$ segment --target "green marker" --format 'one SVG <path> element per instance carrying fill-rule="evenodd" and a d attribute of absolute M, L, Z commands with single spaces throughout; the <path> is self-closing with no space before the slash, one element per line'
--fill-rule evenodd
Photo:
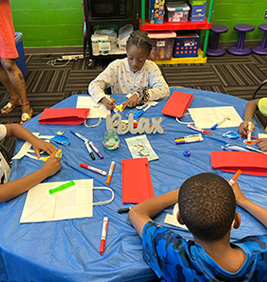
<path fill-rule="evenodd" d="M 67 183 L 61 185 L 55 188 L 49 190 L 49 193 L 52 194 L 59 191 L 63 190 L 72 186 L 75 185 L 74 181 L 72 180 Z"/>

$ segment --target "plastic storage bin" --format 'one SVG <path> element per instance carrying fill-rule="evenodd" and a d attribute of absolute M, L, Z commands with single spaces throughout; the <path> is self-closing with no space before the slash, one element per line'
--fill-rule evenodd
<path fill-rule="evenodd" d="M 161 32 L 148 32 L 148 36 L 152 39 L 152 50 L 150 54 L 150 59 L 153 60 L 164 60 L 168 59 L 168 60 L 172 58 L 174 42 L 174 38 L 176 37 L 176 33 L 173 31 L 163 31 Z"/>
<path fill-rule="evenodd" d="M 174 43 L 174 47 L 173 56 L 174 58 L 193 57 L 198 57 L 198 52 L 200 36 L 196 33 L 193 33 L 189 34 L 181 34 L 176 36 Z"/>
<path fill-rule="evenodd" d="M 133 26 L 132 24 L 128 24 L 124 26 L 119 29 L 118 41 L 117 42 L 120 50 L 126 50 L 126 44 L 128 39 L 130 35 L 133 31 Z"/>
<path fill-rule="evenodd" d="M 168 13 L 168 22 L 184 22 L 188 21 L 188 17 L 190 8 L 186 2 L 180 1 L 178 2 L 168 2 L 166 5 Z"/>
<path fill-rule="evenodd" d="M 15 32 L 15 42 L 16 46 L 19 56 L 15 61 L 16 61 L 17 65 L 21 71 L 24 77 L 26 77 L 27 73 L 27 69 L 26 64 L 24 51 L 22 39 L 22 33 L 20 32 Z"/>
<path fill-rule="evenodd" d="M 150 0 L 149 17 L 149 23 L 153 24 L 156 23 L 163 23 L 164 16 L 165 10 L 164 8 L 165 0 Z"/>
<path fill-rule="evenodd" d="M 205 21 L 205 16 L 207 3 L 206 0 L 190 0 L 189 4 L 191 8 L 190 15 L 190 21 L 193 22 L 201 22 Z"/>

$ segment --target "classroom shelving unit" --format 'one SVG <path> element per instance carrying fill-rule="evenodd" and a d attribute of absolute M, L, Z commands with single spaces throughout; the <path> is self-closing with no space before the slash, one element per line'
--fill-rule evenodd
<path fill-rule="evenodd" d="M 112 53 L 111 52 L 107 55 L 104 55 L 94 56 L 92 50 L 92 44 L 91 37 L 94 32 L 94 26 L 101 25 L 105 26 L 106 25 L 118 25 L 131 24 L 136 28 L 138 23 L 137 14 L 137 4 L 136 0 L 132 0 L 130 3 L 131 8 L 127 10 L 127 14 L 125 18 L 108 18 L 96 19 L 92 19 L 91 12 L 91 5 L 92 7 L 94 1 L 88 0 L 83 0 L 84 8 L 85 19 L 87 34 L 87 41 L 89 49 L 89 56 L 92 66 L 95 58 L 102 58 L 107 56 L 116 58 L 122 55 L 125 56 L 126 52 L 125 51 L 117 50 Z"/>
<path fill-rule="evenodd" d="M 194 63 L 205 63 L 207 60 L 206 54 L 207 48 L 208 43 L 209 31 L 212 25 L 211 19 L 212 17 L 213 4 L 214 0 L 210 0 L 209 10 L 208 13 L 208 17 L 206 17 L 204 22 L 192 22 L 188 20 L 187 22 L 169 22 L 164 19 L 163 23 L 155 24 L 151 24 L 145 16 L 145 0 L 141 0 L 141 18 L 139 18 L 139 26 L 140 30 L 149 31 L 164 31 L 169 30 L 167 31 L 184 30 L 195 30 L 204 29 L 206 30 L 205 35 L 203 51 L 199 48 L 198 53 L 198 57 L 186 58 L 173 58 L 170 60 L 158 60 L 154 63 L 161 64 L 173 64 Z"/>

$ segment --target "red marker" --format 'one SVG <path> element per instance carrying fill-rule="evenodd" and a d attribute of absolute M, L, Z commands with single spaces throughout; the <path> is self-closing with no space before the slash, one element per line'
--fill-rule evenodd
<path fill-rule="evenodd" d="M 192 129 L 203 133 L 212 135 L 212 133 L 203 129 L 197 127 L 190 124 L 188 124 L 187 127 Z"/>
<path fill-rule="evenodd" d="M 103 221 L 102 232 L 101 238 L 100 249 L 100 254 L 103 254 L 104 252 L 105 247 L 106 237 L 108 222 L 108 217 L 104 217 Z"/>

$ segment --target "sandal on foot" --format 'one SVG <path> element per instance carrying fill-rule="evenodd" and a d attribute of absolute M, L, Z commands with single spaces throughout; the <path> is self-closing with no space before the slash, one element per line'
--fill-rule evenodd
<path fill-rule="evenodd" d="M 1 113 L 4 114 L 8 114 L 14 110 L 17 106 L 20 106 L 20 103 L 18 103 L 18 104 L 9 102 L 1 109 Z"/>
<path fill-rule="evenodd" d="M 22 113 L 20 124 L 22 125 L 23 124 L 32 118 L 33 112 L 31 109 L 31 113 L 27 113 L 27 112 Z"/>

